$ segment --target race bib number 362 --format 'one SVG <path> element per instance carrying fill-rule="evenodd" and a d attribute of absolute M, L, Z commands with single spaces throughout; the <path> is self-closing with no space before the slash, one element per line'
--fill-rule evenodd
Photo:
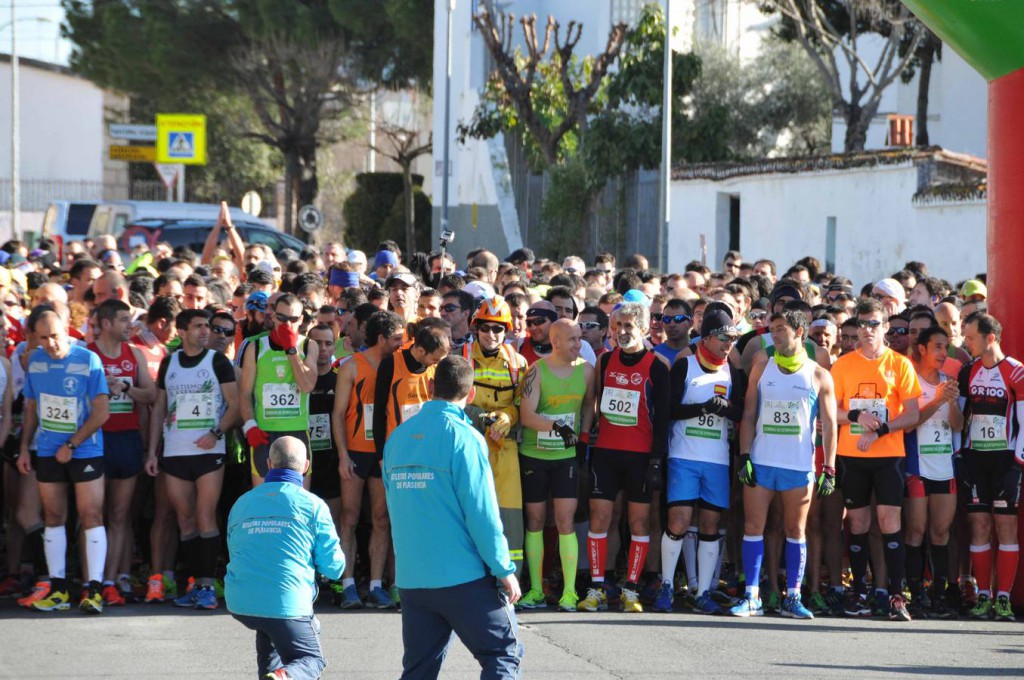
<path fill-rule="evenodd" d="M 262 406 L 264 417 L 268 419 L 279 419 L 296 417 L 301 414 L 300 393 L 297 385 L 286 383 L 265 383 L 262 389 Z"/>

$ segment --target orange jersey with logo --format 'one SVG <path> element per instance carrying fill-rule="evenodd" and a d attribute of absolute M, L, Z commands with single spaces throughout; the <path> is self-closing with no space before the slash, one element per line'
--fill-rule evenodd
<path fill-rule="evenodd" d="M 356 368 L 356 376 L 350 395 L 345 420 L 346 448 L 350 451 L 369 453 L 375 453 L 373 438 L 373 407 L 377 370 L 362 353 L 357 353 L 350 359 Z"/>

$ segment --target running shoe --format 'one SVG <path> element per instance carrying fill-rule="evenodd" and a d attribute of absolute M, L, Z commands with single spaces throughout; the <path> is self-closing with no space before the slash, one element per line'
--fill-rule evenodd
<path fill-rule="evenodd" d="M 40 581 L 35 583 L 31 591 L 25 596 L 17 600 L 18 607 L 33 608 L 34 603 L 45 599 L 50 595 L 51 589 L 51 583 L 48 581 Z"/>
<path fill-rule="evenodd" d="M 101 595 L 102 595 L 103 603 L 108 606 L 123 606 L 127 603 L 114 584 L 103 587 Z"/>
<path fill-rule="evenodd" d="M 680 601 L 682 607 L 686 609 L 693 610 L 696 605 L 696 599 L 693 590 L 686 586 L 682 586 L 676 593 L 676 596 Z"/>
<path fill-rule="evenodd" d="M 701 614 L 721 614 L 725 612 L 711 597 L 709 592 L 705 591 L 696 601 L 694 611 Z"/>
<path fill-rule="evenodd" d="M 401 602 L 400 589 L 396 584 L 392 584 L 388 589 L 388 593 L 390 598 L 394 603 L 397 608 L 401 609 Z"/>
<path fill-rule="evenodd" d="M 1015 621 L 1015 617 L 1009 599 L 1006 595 L 1001 595 L 996 598 L 994 606 L 994 620 L 999 621 Z"/>
<path fill-rule="evenodd" d="M 828 614 L 832 616 L 844 616 L 847 602 L 846 592 L 830 589 L 826 594 L 824 598 L 828 606 Z"/>
<path fill-rule="evenodd" d="M 761 599 L 748 596 L 741 599 L 728 612 L 730 615 L 740 617 L 758 617 L 764 615 L 764 610 Z"/>
<path fill-rule="evenodd" d="M 201 586 L 195 590 L 196 607 L 201 609 L 214 610 L 218 609 L 218 600 L 213 586 Z"/>
<path fill-rule="evenodd" d="M 961 581 L 959 589 L 960 593 L 961 607 L 966 611 L 972 610 L 978 603 L 979 595 L 976 580 L 972 577 L 966 577 Z"/>
<path fill-rule="evenodd" d="M 18 597 L 23 594 L 21 579 L 12 575 L 7 575 L 0 583 L 0 598 Z"/>
<path fill-rule="evenodd" d="M 988 619 L 992 617 L 993 609 L 993 605 L 989 595 L 985 594 L 979 594 L 977 598 L 977 604 L 970 610 L 969 614 L 972 619 Z"/>
<path fill-rule="evenodd" d="M 119 593 L 126 603 L 137 603 L 134 585 L 130 576 L 123 574 L 118 576 L 116 581 L 117 589 Z"/>
<path fill-rule="evenodd" d="M 711 590 L 709 594 L 712 599 L 718 604 L 724 608 L 727 609 L 735 605 L 738 601 L 738 599 L 731 596 L 723 589 L 719 588 L 720 589 Z"/>
<path fill-rule="evenodd" d="M 144 600 L 145 603 L 160 603 L 164 602 L 166 595 L 166 590 L 164 580 L 162 574 L 155 574 L 150 576 L 147 582 L 147 591 Z"/>
<path fill-rule="evenodd" d="M 641 604 L 646 605 L 652 605 L 660 593 L 661 585 L 660 579 L 652 576 L 639 591 L 639 596 Z"/>
<path fill-rule="evenodd" d="M 874 596 L 870 600 L 871 615 L 875 617 L 885 617 L 889 615 L 890 611 L 890 595 L 875 589 Z"/>
<path fill-rule="evenodd" d="M 871 615 L 871 609 L 869 605 L 867 596 L 863 594 L 858 594 L 850 591 L 850 595 L 844 607 L 843 612 L 846 616 L 853 617 L 865 617 Z"/>
<path fill-rule="evenodd" d="M 214 591 L 215 596 L 219 599 L 224 599 L 224 584 L 222 579 L 214 579 L 212 587 Z"/>
<path fill-rule="evenodd" d="M 547 607 L 546 597 L 542 591 L 531 589 L 521 597 L 517 604 L 518 604 L 525 609 L 543 609 Z"/>
<path fill-rule="evenodd" d="M 396 606 L 388 594 L 388 592 L 379 586 L 370 591 L 367 596 L 366 607 L 373 609 L 392 609 Z"/>
<path fill-rule="evenodd" d="M 766 597 L 764 599 L 764 610 L 768 613 L 778 613 L 781 611 L 782 601 L 780 591 L 774 590 L 768 592 Z"/>
<path fill-rule="evenodd" d="M 355 609 L 362 609 L 363 603 L 359 596 L 357 586 L 353 584 L 344 588 L 340 596 L 339 607 L 344 610 Z"/>
<path fill-rule="evenodd" d="M 933 605 L 931 610 L 928 614 L 928 618 L 945 620 L 958 618 L 958 608 L 952 606 L 947 597 L 943 596 L 933 601 Z"/>
<path fill-rule="evenodd" d="M 620 603 L 621 611 L 627 613 L 643 613 L 643 608 L 640 601 L 638 592 L 630 588 L 623 588 L 620 595 Z"/>
<path fill-rule="evenodd" d="M 911 621 L 912 617 L 907 608 L 907 604 L 905 599 L 902 594 L 892 595 L 889 599 L 889 612 L 888 616 L 890 620 L 899 621 Z"/>
<path fill-rule="evenodd" d="M 578 610 L 579 598 L 575 591 L 568 591 L 563 594 L 557 606 L 558 610 L 565 612 L 575 612 Z"/>
<path fill-rule="evenodd" d="M 672 585 L 669 581 L 664 581 L 661 585 L 661 587 L 652 607 L 655 612 L 669 613 L 673 611 L 674 597 Z"/>
<path fill-rule="evenodd" d="M 781 609 L 781 613 L 783 617 L 802 619 L 814 619 L 814 614 L 802 604 L 801 596 L 798 592 L 797 594 L 788 595 L 783 602 Z"/>
<path fill-rule="evenodd" d="M 615 608 L 619 606 L 620 602 L 621 589 L 619 585 L 613 581 L 606 582 L 605 593 L 609 607 Z"/>
<path fill-rule="evenodd" d="M 191 576 L 188 579 L 185 592 L 186 594 L 191 593 L 195 590 L 196 586 L 195 578 Z"/>
<path fill-rule="evenodd" d="M 39 611 L 62 611 L 70 608 L 70 596 L 68 590 L 51 590 L 47 596 L 32 603 L 31 607 Z"/>
<path fill-rule="evenodd" d="M 816 616 L 824 615 L 829 613 L 830 607 L 824 596 L 819 591 L 815 591 L 811 593 L 808 604 L 811 612 Z"/>
<path fill-rule="evenodd" d="M 290 677 L 284 669 L 281 668 L 274 671 L 270 672 L 263 676 L 264 680 L 290 680 Z"/>
<path fill-rule="evenodd" d="M 198 605 L 198 589 L 194 588 L 192 590 L 174 599 L 172 604 L 176 607 L 185 608 L 196 608 Z"/>
<path fill-rule="evenodd" d="M 93 614 L 102 614 L 104 601 L 101 592 L 101 586 L 97 583 L 93 582 L 84 588 L 79 605 L 79 609 L 86 613 Z"/>
<path fill-rule="evenodd" d="M 588 589 L 586 597 L 578 603 L 578 611 L 596 612 L 608 610 L 608 599 L 604 590 L 596 587 L 592 587 Z"/>

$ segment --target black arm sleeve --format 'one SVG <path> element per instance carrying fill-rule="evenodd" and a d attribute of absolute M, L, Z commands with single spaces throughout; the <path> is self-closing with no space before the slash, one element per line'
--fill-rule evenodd
<path fill-rule="evenodd" d="M 681 404 L 687 382 L 688 360 L 678 360 L 673 363 L 670 374 L 671 389 L 670 387 L 671 409 L 669 414 L 670 420 L 682 420 L 695 418 L 703 413 L 702 404 Z"/>
<path fill-rule="evenodd" d="M 387 409 L 389 405 L 389 390 L 394 374 L 394 355 L 382 359 L 379 366 L 376 379 L 374 398 L 373 432 L 375 449 L 378 456 L 383 456 L 387 432 Z"/>
<path fill-rule="evenodd" d="M 723 417 L 738 423 L 742 418 L 744 410 L 747 384 L 747 377 L 741 370 L 731 370 L 732 384 L 729 408 Z"/>
<path fill-rule="evenodd" d="M 167 372 L 172 354 L 168 354 L 162 359 L 158 370 L 157 383 L 158 390 L 166 390 L 165 381 Z"/>
<path fill-rule="evenodd" d="M 610 358 L 612 352 L 606 352 L 598 357 L 598 370 L 595 379 L 596 383 L 595 398 L 595 402 L 597 410 L 596 416 L 593 422 L 592 431 L 596 431 L 600 421 L 600 406 L 603 393 L 603 388 L 604 378 Z"/>
<path fill-rule="evenodd" d="M 664 459 L 667 454 L 669 428 L 671 424 L 670 410 L 664 406 L 671 397 L 672 387 L 669 369 L 661 361 L 657 360 L 652 363 L 650 372 L 652 391 L 652 399 L 654 415 L 653 428 L 653 441 L 651 454 L 652 458 Z"/>
<path fill-rule="evenodd" d="M 234 368 L 230 360 L 223 354 L 219 352 L 215 352 L 213 359 L 213 368 L 216 376 L 219 383 L 223 384 L 236 382 L 236 376 Z"/>

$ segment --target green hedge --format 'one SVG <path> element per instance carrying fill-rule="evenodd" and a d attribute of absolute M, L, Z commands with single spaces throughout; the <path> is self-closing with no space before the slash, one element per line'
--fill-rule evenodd
<path fill-rule="evenodd" d="M 345 224 L 345 243 L 350 247 L 364 250 L 372 260 L 372 251 L 381 240 L 392 239 L 405 249 L 402 173 L 361 173 L 356 176 L 356 189 L 345 202 L 343 209 Z M 413 174 L 416 239 L 417 249 L 428 250 L 430 242 L 432 205 L 429 198 L 422 192 L 423 175 Z"/>

